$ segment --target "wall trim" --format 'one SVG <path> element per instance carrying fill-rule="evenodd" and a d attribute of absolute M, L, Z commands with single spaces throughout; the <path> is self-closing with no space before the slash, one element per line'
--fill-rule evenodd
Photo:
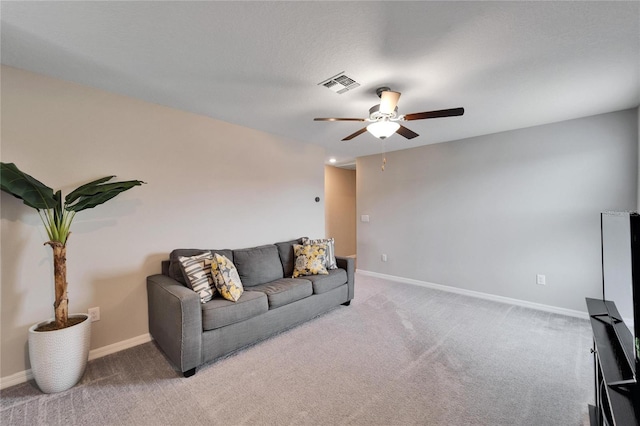
<path fill-rule="evenodd" d="M 149 342 L 153 340 L 152 336 L 148 333 L 142 335 L 109 345 L 98 348 L 90 351 L 89 356 L 89 361 L 99 358 L 127 349 Z"/>
<path fill-rule="evenodd" d="M 419 286 L 473 297 L 539 310 L 578 318 L 585 319 L 589 318 L 588 313 L 580 311 L 563 308 L 516 299 L 470 290 L 423 281 L 379 273 L 365 270 L 357 269 L 356 273 L 363 275 L 389 280 L 394 282 Z"/>
<path fill-rule="evenodd" d="M 88 358 L 89 361 L 127 349 L 149 342 L 153 340 L 152 336 L 148 333 L 142 335 L 119 342 L 113 344 L 90 350 Z M 34 378 L 30 369 L 10 375 L 10 376 L 0 378 L 0 390 L 19 384 L 26 382 Z"/>

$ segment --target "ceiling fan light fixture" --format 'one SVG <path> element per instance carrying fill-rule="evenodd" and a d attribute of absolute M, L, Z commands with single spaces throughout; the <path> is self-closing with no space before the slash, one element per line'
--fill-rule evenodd
<path fill-rule="evenodd" d="M 384 139 L 390 136 L 396 132 L 400 127 L 398 123 L 390 121 L 378 121 L 368 125 L 366 128 L 371 134 L 380 139 Z"/>

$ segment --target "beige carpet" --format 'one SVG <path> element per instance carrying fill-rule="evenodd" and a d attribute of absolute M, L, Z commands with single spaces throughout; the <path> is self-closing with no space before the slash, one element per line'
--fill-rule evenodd
<path fill-rule="evenodd" d="M 186 380 L 176 372 L 152 342 L 90 362 L 82 382 L 67 392 L 51 395 L 41 394 L 32 381 L 0 392 L 1 425 L 239 425 L 243 424 L 276 425 L 414 425 L 587 425 L 587 403 L 593 403 L 591 343 L 589 321 L 357 275 L 356 296 L 350 307 L 340 307 L 320 317 L 217 362 L 199 368 L 196 375 Z"/>

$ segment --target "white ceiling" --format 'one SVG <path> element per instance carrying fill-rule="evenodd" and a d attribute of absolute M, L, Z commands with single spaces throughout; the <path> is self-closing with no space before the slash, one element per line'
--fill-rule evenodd
<path fill-rule="evenodd" d="M 1 1 L 1 59 L 4 64 L 200 114 L 296 140 L 325 146 L 327 156 L 346 164 L 359 156 L 509 130 L 635 107 L 640 103 L 640 1 L 600 2 L 248 2 L 21 2 Z M 404 124 L 421 135 L 409 141 L 396 134 L 383 142 L 366 133 L 346 143 L 339 140 L 364 126 L 356 122 L 313 122 L 314 117 L 366 117 L 369 108 L 378 102 L 374 89 L 384 85 L 403 93 L 398 106 L 401 114 L 464 106 L 465 116 L 408 122 Z M 343 71 L 362 85 L 341 96 L 317 84 Z"/>

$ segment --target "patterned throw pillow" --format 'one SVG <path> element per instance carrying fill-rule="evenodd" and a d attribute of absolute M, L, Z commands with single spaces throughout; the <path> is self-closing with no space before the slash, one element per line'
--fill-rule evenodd
<path fill-rule="evenodd" d="M 310 244 L 326 244 L 327 246 L 326 260 L 325 265 L 327 269 L 337 269 L 337 264 L 335 256 L 335 242 L 334 238 L 322 239 L 310 239 L 303 236 L 302 241 L 303 245 Z"/>
<path fill-rule="evenodd" d="M 210 252 L 206 252 L 199 255 L 187 257 L 183 256 L 179 256 L 179 262 L 186 280 L 192 290 L 199 294 L 202 303 L 205 303 L 212 299 L 216 289 L 212 287 L 213 279 L 211 271 L 213 258 Z"/>
<path fill-rule="evenodd" d="M 294 267 L 293 276 L 295 278 L 300 276 L 313 275 L 326 275 L 328 272 L 325 265 L 326 261 L 327 244 L 308 244 L 304 245 L 294 244 L 295 263 Z"/>
<path fill-rule="evenodd" d="M 226 256 L 222 256 L 216 253 L 215 256 L 215 266 L 212 266 L 215 286 L 220 293 L 225 299 L 235 302 L 240 298 L 244 290 L 239 275 L 235 266 Z"/>

